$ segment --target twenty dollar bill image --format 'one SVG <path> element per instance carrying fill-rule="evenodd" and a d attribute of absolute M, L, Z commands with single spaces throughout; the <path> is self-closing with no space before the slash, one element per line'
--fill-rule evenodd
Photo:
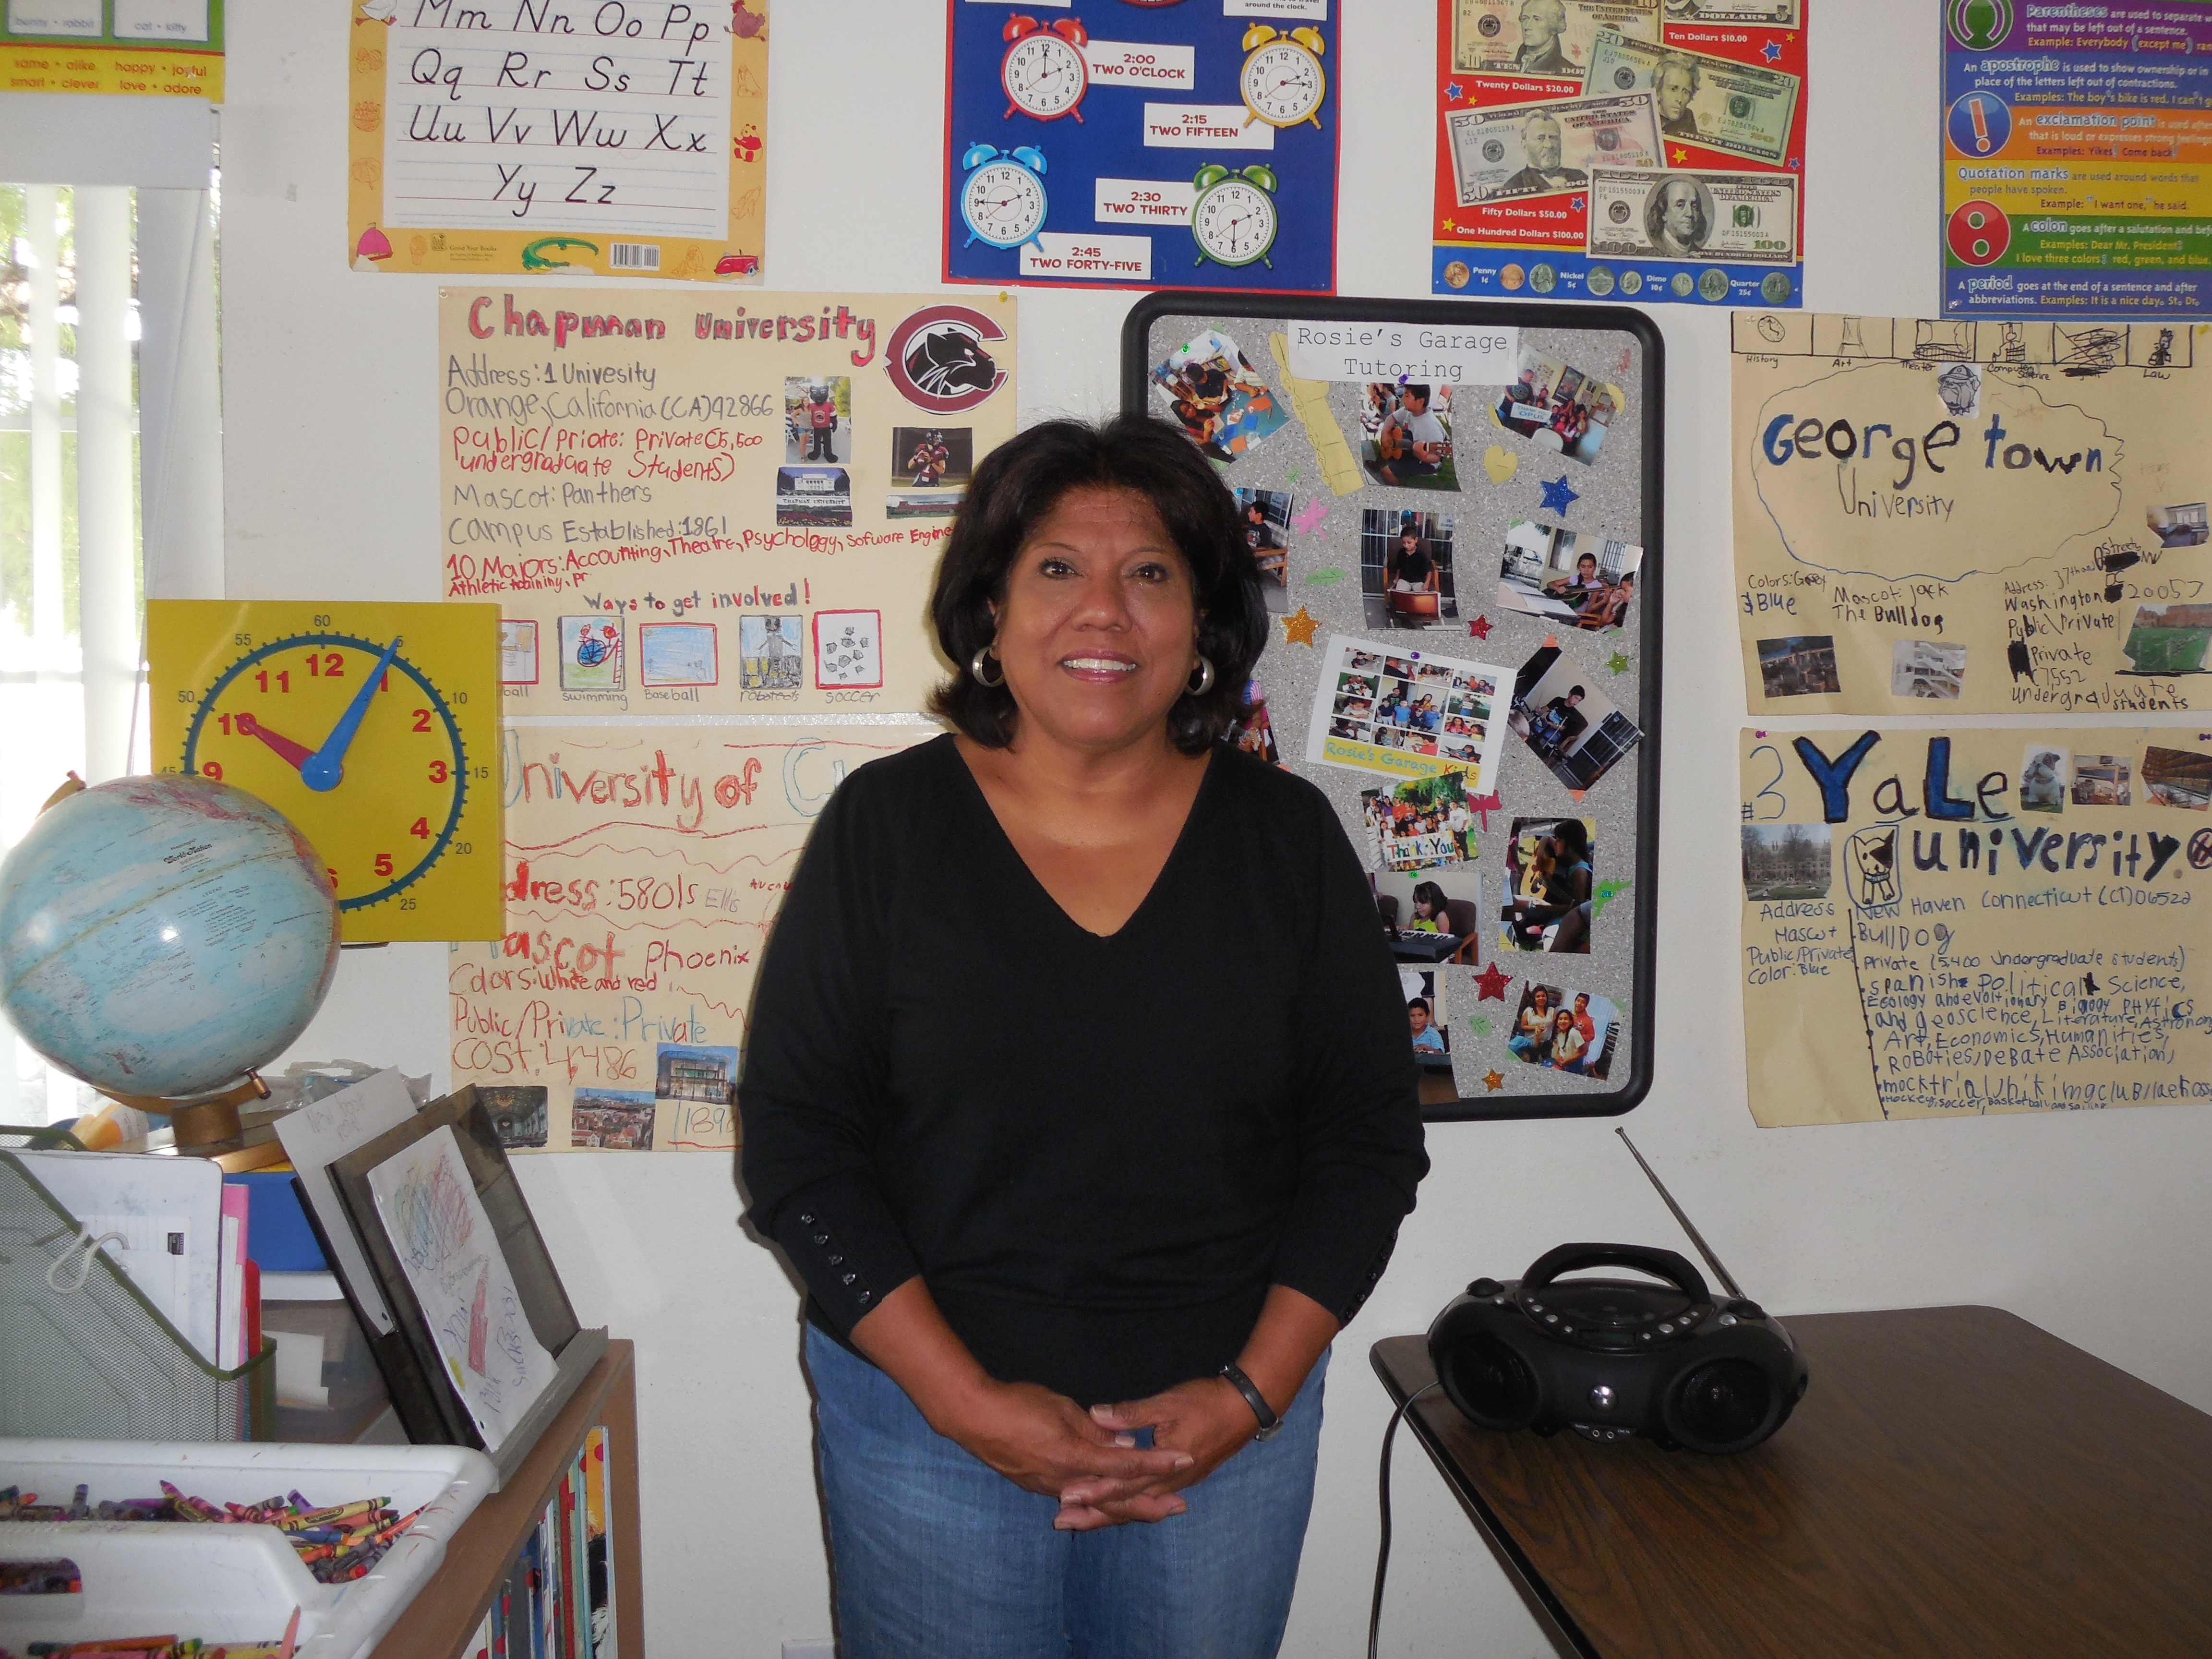
<path fill-rule="evenodd" d="M 1453 18 L 1453 65 L 1455 72 L 1485 75 L 1547 75 L 1581 81 L 1585 76 L 1596 36 L 1607 28 L 1625 37 L 1656 40 L 1659 38 L 1659 0 L 1563 0 L 1559 27 L 1553 27 L 1555 14 L 1540 0 L 1533 8 L 1522 0 L 1455 0 Z"/>
<path fill-rule="evenodd" d="M 1624 258 L 1719 260 L 1791 265 L 1796 260 L 1797 177 L 1788 174 L 1743 174 L 1600 168 L 1592 173 L 1588 248 L 1590 255 Z"/>
<path fill-rule="evenodd" d="M 1588 98 L 1495 108 L 1455 110 L 1446 117 L 1459 204 L 1466 208 L 1492 199 L 1587 187 L 1591 167 L 1656 167 L 1661 158 L 1652 100 L 1644 94 L 1629 96 Z"/>
<path fill-rule="evenodd" d="M 1608 29 L 1597 36 L 1584 88 L 1587 98 L 1649 93 L 1654 97 L 1662 135 L 1739 154 L 1769 165 L 1784 163 L 1801 83 L 1796 76 L 1626 37 Z"/>

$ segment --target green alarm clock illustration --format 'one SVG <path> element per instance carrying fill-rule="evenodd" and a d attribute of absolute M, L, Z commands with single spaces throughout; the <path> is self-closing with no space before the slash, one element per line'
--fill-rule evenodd
<path fill-rule="evenodd" d="M 1048 167 L 1044 155 L 1034 147 L 1023 146 L 1009 150 L 977 142 L 964 153 L 962 164 L 969 173 L 961 189 L 960 208 L 970 234 L 963 247 L 980 240 L 1000 248 L 1014 248 L 1036 242 L 1046 218 L 1048 200 L 1042 177 Z"/>
<path fill-rule="evenodd" d="M 1273 269 L 1267 257 L 1280 227 L 1273 193 L 1279 186 L 1276 176 L 1266 165 L 1255 163 L 1234 172 L 1216 163 L 1201 167 L 1193 179 L 1197 192 L 1191 211 L 1191 230 L 1199 249 L 1200 265 L 1210 259 L 1224 266 L 1240 267 L 1260 262 Z"/>

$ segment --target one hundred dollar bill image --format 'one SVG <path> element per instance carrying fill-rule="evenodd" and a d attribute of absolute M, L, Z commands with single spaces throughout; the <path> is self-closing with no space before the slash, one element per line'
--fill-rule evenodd
<path fill-rule="evenodd" d="M 1654 106 L 1647 94 L 1630 96 L 1573 99 L 1501 107 L 1453 111 L 1446 117 L 1459 205 L 1465 207 L 1495 199 L 1586 188 L 1592 167 L 1657 167 L 1661 161 Z"/>
<path fill-rule="evenodd" d="M 1585 76 L 1596 35 L 1608 28 L 1626 38 L 1659 40 L 1660 0 L 1455 0 L 1452 58 L 1455 73 L 1545 76 L 1581 82 Z"/>
<path fill-rule="evenodd" d="M 1801 0 L 1665 0 L 1665 18 L 1669 23 L 1687 24 L 1707 23 L 1796 27 L 1801 25 Z M 1634 32 L 1623 29 L 1624 35 Z"/>
<path fill-rule="evenodd" d="M 1786 265 L 1796 263 L 1798 180 L 1795 175 L 1597 169 L 1590 184 L 1588 250 L 1590 256 L 1631 259 L 1719 261 Z"/>
<path fill-rule="evenodd" d="M 1662 137 L 1684 139 L 1779 166 L 1784 160 L 1801 83 L 1796 76 L 1630 38 L 1613 31 L 1601 31 L 1595 43 L 1584 91 L 1586 98 L 1650 93 L 1655 100 Z"/>

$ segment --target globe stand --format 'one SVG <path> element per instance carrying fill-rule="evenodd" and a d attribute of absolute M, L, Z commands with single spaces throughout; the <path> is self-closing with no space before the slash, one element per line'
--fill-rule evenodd
<path fill-rule="evenodd" d="M 228 1173 L 241 1173 L 283 1161 L 285 1155 L 272 1127 L 264 1123 L 249 1127 L 242 1122 L 240 1107 L 268 1097 L 270 1091 L 256 1073 L 249 1073 L 244 1080 L 226 1090 L 185 1098 L 131 1096 L 105 1089 L 100 1091 L 128 1108 L 170 1120 L 176 1155 L 204 1158 L 217 1164 Z"/>

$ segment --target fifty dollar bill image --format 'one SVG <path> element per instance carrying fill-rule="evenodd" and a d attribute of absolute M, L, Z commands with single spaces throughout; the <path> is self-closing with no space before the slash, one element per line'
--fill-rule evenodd
<path fill-rule="evenodd" d="M 1588 98 L 1492 108 L 1455 110 L 1447 118 L 1458 203 L 1464 208 L 1486 200 L 1587 187 L 1589 170 L 1598 163 L 1629 167 L 1656 167 L 1661 159 L 1653 104 L 1646 94 L 1630 96 Z M 1545 181 L 1547 173 L 1559 182 Z"/>

